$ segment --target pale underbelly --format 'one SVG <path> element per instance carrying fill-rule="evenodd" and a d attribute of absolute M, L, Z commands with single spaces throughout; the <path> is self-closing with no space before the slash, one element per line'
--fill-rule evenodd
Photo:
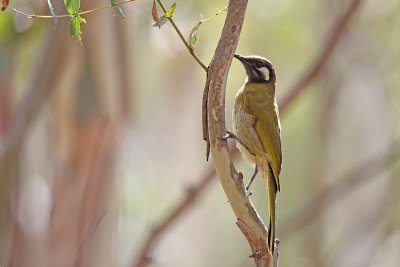
<path fill-rule="evenodd" d="M 263 148 L 262 143 L 254 127 L 254 117 L 249 114 L 243 109 L 239 109 L 235 108 L 233 116 L 234 114 L 233 126 L 235 135 L 246 145 L 247 149 L 241 145 L 237 141 L 237 146 L 240 150 L 244 156 L 250 163 L 255 164 L 256 162 L 254 154 L 263 153 Z"/>

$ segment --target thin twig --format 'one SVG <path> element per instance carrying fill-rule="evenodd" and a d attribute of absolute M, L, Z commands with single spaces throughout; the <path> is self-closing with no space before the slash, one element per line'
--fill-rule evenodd
<path fill-rule="evenodd" d="M 287 95 L 283 97 L 282 101 L 280 101 L 280 109 L 285 110 L 288 105 L 293 102 L 294 98 L 296 98 L 300 93 L 306 89 L 308 85 L 318 77 L 323 69 L 327 63 L 334 50 L 337 46 L 342 38 L 349 23 L 351 19 L 354 15 L 360 5 L 361 0 L 353 0 L 350 4 L 344 15 L 337 19 L 327 39 L 326 39 L 319 55 L 313 64 L 307 70 L 294 84 L 288 91 Z"/>
<path fill-rule="evenodd" d="M 212 15 L 208 17 L 203 19 L 203 18 L 199 21 L 204 22 L 205 22 L 210 20 L 217 16 L 218 16 L 222 14 L 222 12 L 227 11 L 228 7 L 225 7 L 221 10 L 217 9 L 217 12 Z"/>
<path fill-rule="evenodd" d="M 101 10 L 112 7 L 135 1 L 136 0 L 126 0 L 113 4 L 115 5 L 109 4 L 105 5 L 101 7 L 79 12 L 76 14 L 66 14 L 53 16 L 51 15 L 42 15 L 28 14 L 24 12 L 20 11 L 16 9 L 11 9 L 15 12 L 25 16 L 28 18 L 52 19 L 57 18 L 71 18 L 77 15 L 84 15 Z M 187 41 L 180 30 L 177 26 L 172 17 L 168 16 L 168 19 L 184 44 L 189 52 L 199 65 L 207 72 L 207 67 L 197 55 L 194 50 Z M 165 14 L 168 12 L 166 8 L 161 0 L 156 0 L 162 9 Z M 206 21 L 219 14 L 227 8 L 225 8 L 214 15 L 210 17 L 201 21 Z"/>
<path fill-rule="evenodd" d="M 180 38 L 192 56 L 202 68 L 206 71 L 207 71 L 207 67 L 195 53 L 193 49 L 187 41 L 175 23 L 172 17 L 168 16 L 167 17 L 168 19 L 177 33 Z M 162 9 L 165 14 L 167 13 L 167 10 L 162 1 L 163 0 L 157 0 L 158 4 L 160 5 Z"/>
<path fill-rule="evenodd" d="M 79 12 L 76 14 L 66 14 L 53 16 L 51 15 L 42 15 L 28 14 L 26 13 L 13 8 L 12 10 L 15 12 L 25 16 L 28 18 L 50 19 L 57 18 L 71 18 L 77 15 L 84 15 L 101 10 L 124 4 L 126 3 L 136 1 L 134 0 L 126 0 L 113 4 L 115 5 L 109 4 L 105 5 L 100 7 L 84 11 Z"/>

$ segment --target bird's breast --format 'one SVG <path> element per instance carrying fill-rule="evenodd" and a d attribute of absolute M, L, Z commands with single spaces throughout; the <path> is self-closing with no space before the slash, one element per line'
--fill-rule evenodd
<path fill-rule="evenodd" d="M 234 105 L 233 114 L 233 129 L 236 136 L 245 144 L 247 148 L 251 150 L 251 154 L 247 149 L 243 147 L 237 142 L 237 145 L 247 160 L 251 163 L 255 163 L 254 154 L 258 151 L 263 151 L 262 143 L 254 127 L 255 125 L 255 118 L 245 110 L 244 99 L 243 93 L 239 91 L 238 95 L 236 97 Z"/>

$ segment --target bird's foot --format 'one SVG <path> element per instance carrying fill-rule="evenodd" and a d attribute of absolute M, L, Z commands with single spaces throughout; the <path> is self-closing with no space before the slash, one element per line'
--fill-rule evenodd
<path fill-rule="evenodd" d="M 225 135 L 221 137 L 217 137 L 217 138 L 222 140 L 226 140 L 230 138 L 234 139 L 237 142 L 242 146 L 253 156 L 255 156 L 255 154 L 249 149 L 247 145 L 242 142 L 242 140 L 233 133 L 231 131 L 227 130 Z"/>
<path fill-rule="evenodd" d="M 234 138 L 236 140 L 235 138 L 237 138 L 231 131 L 227 130 L 226 131 L 225 135 L 221 137 L 216 137 L 219 139 L 224 140 L 228 140 L 230 138 Z"/>

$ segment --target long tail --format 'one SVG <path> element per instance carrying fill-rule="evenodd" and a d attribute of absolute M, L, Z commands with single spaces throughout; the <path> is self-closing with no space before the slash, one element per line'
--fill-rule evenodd
<path fill-rule="evenodd" d="M 268 245 L 272 255 L 274 251 L 275 233 L 276 233 L 275 229 L 276 207 L 276 200 L 277 186 L 273 174 L 271 166 L 267 160 L 262 160 L 262 162 L 259 162 L 258 166 L 268 193 L 268 206 L 269 218 L 268 241 Z"/>
<path fill-rule="evenodd" d="M 275 180 L 273 176 L 273 173 L 271 168 L 269 166 L 269 172 L 270 174 L 268 178 L 268 188 L 269 208 L 269 216 L 270 220 L 269 231 L 269 246 L 271 253 L 272 255 L 274 251 L 275 234 L 277 232 L 275 231 L 276 211 L 276 198 L 277 188 Z"/>

